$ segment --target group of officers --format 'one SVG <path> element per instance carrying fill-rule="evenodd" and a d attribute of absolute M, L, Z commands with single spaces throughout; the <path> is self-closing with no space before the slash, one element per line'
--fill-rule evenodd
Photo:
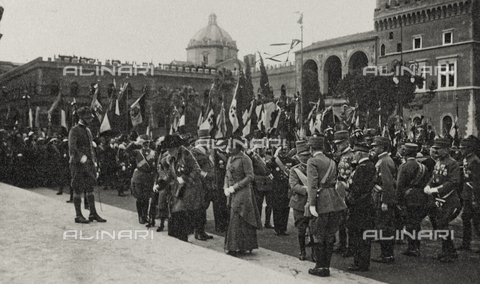
<path fill-rule="evenodd" d="M 307 260 L 306 247 L 312 247 L 312 258 L 316 263 L 310 274 L 324 277 L 330 275 L 329 266 L 336 242 L 344 257 L 354 256 L 354 263 L 348 269 L 354 271 L 368 271 L 371 261 L 382 263 L 395 263 L 394 248 L 399 231 L 405 229 L 408 246 L 402 254 L 418 258 L 421 254 L 419 235 L 422 220 L 428 216 L 434 230 L 450 231 L 449 224 L 462 210 L 463 230 L 463 245 L 455 249 L 451 233 L 442 238 L 442 250 L 435 258 L 442 262 L 452 262 L 457 256 L 457 249 L 469 250 L 472 237 L 472 223 L 476 233 L 480 235 L 480 160 L 476 154 L 479 140 L 472 136 L 462 140 L 454 160 L 451 154 L 451 140 L 447 138 L 436 138 L 427 155 L 420 155 L 421 145 L 414 143 L 398 143 L 396 150 L 388 137 L 376 136 L 370 131 L 356 130 L 354 136 L 344 129 L 334 133 L 331 139 L 318 135 L 296 141 L 294 148 L 288 143 L 273 149 L 261 147 L 246 148 L 246 152 L 251 159 L 255 177 L 252 184 L 257 206 L 261 214 L 265 202 L 265 228 L 273 228 L 276 236 L 287 235 L 288 220 L 291 207 L 298 234 L 299 260 Z M 62 163 L 58 170 L 70 168 L 68 175 L 52 183 L 60 186 L 59 195 L 66 184 L 70 183 L 77 223 L 106 222 L 96 211 L 93 188 L 99 177 L 105 187 L 109 185 L 118 188 L 120 197 L 129 185 L 136 202 L 140 223 L 155 227 L 155 218 L 161 218 L 157 232 L 164 229 L 164 221 L 172 216 L 168 194 L 159 188 L 157 167 L 167 151 L 162 137 L 153 142 L 148 135 L 140 135 L 133 141 L 126 139 L 110 143 L 104 140 L 96 144 L 88 127 L 93 115 L 88 107 L 78 109 L 79 123 L 72 128 L 67 139 L 61 137 L 50 139 L 44 148 L 54 153 Z M 196 186 L 201 194 L 202 201 L 188 218 L 181 218 L 176 221 L 191 222 L 196 239 L 205 241 L 213 237 L 205 233 L 206 211 L 212 201 L 216 232 L 225 232 L 228 226 L 229 210 L 223 188 L 228 154 L 227 140 L 214 140 L 216 147 L 198 141 L 210 140 L 209 130 L 198 130 L 198 140 L 181 140 L 200 166 L 202 179 Z M 373 258 L 370 257 L 372 238 L 366 232 L 379 231 L 381 254 Z M 83 217 L 81 210 L 81 194 L 86 195 L 90 212 L 89 219 Z M 25 149 L 35 149 L 39 147 L 29 136 L 22 140 Z M 2 140 L 2 163 L 5 145 Z M 273 213 L 273 226 L 269 221 Z M 15 156 L 20 161 L 23 154 Z"/>

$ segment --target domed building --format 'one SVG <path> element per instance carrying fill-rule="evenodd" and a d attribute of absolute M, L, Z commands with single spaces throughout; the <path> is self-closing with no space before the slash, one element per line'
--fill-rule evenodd
<path fill-rule="evenodd" d="M 224 67 L 232 70 L 236 69 L 234 65 L 238 68 L 237 57 L 238 50 L 235 42 L 232 38 L 225 30 L 218 26 L 216 15 L 213 13 L 209 15 L 208 25 L 197 32 L 190 41 L 187 48 L 187 61 L 191 62 L 195 65 L 202 65 L 214 67 Z"/>

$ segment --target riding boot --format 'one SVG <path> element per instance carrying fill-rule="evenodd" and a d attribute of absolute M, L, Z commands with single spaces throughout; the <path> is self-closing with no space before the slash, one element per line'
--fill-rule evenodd
<path fill-rule="evenodd" d="M 141 224 L 145 224 L 146 223 L 145 216 L 143 214 L 144 210 L 143 209 L 143 202 L 137 199 L 136 202 L 137 211 L 139 219 L 139 223 Z"/>
<path fill-rule="evenodd" d="M 75 222 L 76 223 L 89 223 L 89 221 L 82 215 L 81 208 L 81 197 L 78 196 L 73 199 L 73 201 L 76 213 Z"/>
<path fill-rule="evenodd" d="M 160 232 L 164 230 L 164 223 L 166 218 L 162 217 L 161 219 L 160 217 L 160 225 L 157 229 L 157 230 L 155 231 Z"/>
<path fill-rule="evenodd" d="M 95 203 L 95 199 L 93 194 L 89 195 L 88 196 L 88 202 L 90 209 L 89 221 L 91 222 L 95 220 L 95 221 L 100 222 L 106 222 L 106 220 L 99 216 L 96 211 Z"/>
<path fill-rule="evenodd" d="M 87 198 L 87 194 L 84 190 L 84 209 L 89 210 L 88 200 Z"/>
<path fill-rule="evenodd" d="M 153 227 L 155 226 L 155 222 L 156 212 L 157 206 L 156 206 L 151 203 L 150 206 L 148 222 L 147 227 Z"/>
<path fill-rule="evenodd" d="M 73 201 L 73 189 L 74 188 L 70 187 L 70 198 L 67 202 L 66 200 L 67 203 L 72 203 Z"/>
<path fill-rule="evenodd" d="M 299 257 L 299 259 L 303 261 L 306 260 L 306 252 L 305 247 L 306 249 L 305 235 L 299 235 L 298 238 L 300 250 Z"/>

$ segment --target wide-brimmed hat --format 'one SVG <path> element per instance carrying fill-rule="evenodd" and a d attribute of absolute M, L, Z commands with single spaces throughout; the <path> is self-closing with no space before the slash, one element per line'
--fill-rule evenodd
<path fill-rule="evenodd" d="M 334 138 L 333 143 L 338 144 L 336 143 L 340 143 L 349 139 L 349 132 L 346 130 L 342 130 L 334 133 Z"/>
<path fill-rule="evenodd" d="M 380 146 L 389 147 L 390 145 L 390 141 L 387 137 L 377 136 L 375 138 L 374 136 L 373 143 L 370 145 L 375 146 Z"/>
<path fill-rule="evenodd" d="M 307 142 L 308 141 L 302 140 L 295 142 L 296 146 L 296 154 L 299 155 L 303 153 L 308 152 L 310 151 Z"/>
<path fill-rule="evenodd" d="M 150 135 L 143 134 L 139 136 L 138 136 L 136 140 L 137 143 L 142 144 L 147 142 L 151 142 L 151 140 L 149 136 Z"/>
<path fill-rule="evenodd" d="M 432 148 L 439 149 L 450 148 L 451 144 L 451 143 L 450 139 L 446 138 L 436 138 L 434 141 L 434 146 L 433 144 Z"/>

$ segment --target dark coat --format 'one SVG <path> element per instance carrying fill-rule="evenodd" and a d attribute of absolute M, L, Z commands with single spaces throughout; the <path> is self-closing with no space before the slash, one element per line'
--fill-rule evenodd
<path fill-rule="evenodd" d="M 366 158 L 360 159 L 359 163 L 353 173 L 349 182 L 349 196 L 348 200 L 349 212 L 349 216 L 347 220 L 347 227 L 352 230 L 357 229 L 370 229 L 374 227 L 375 209 L 372 197 L 372 193 L 375 182 L 376 169 L 374 165 L 368 157 Z"/>

